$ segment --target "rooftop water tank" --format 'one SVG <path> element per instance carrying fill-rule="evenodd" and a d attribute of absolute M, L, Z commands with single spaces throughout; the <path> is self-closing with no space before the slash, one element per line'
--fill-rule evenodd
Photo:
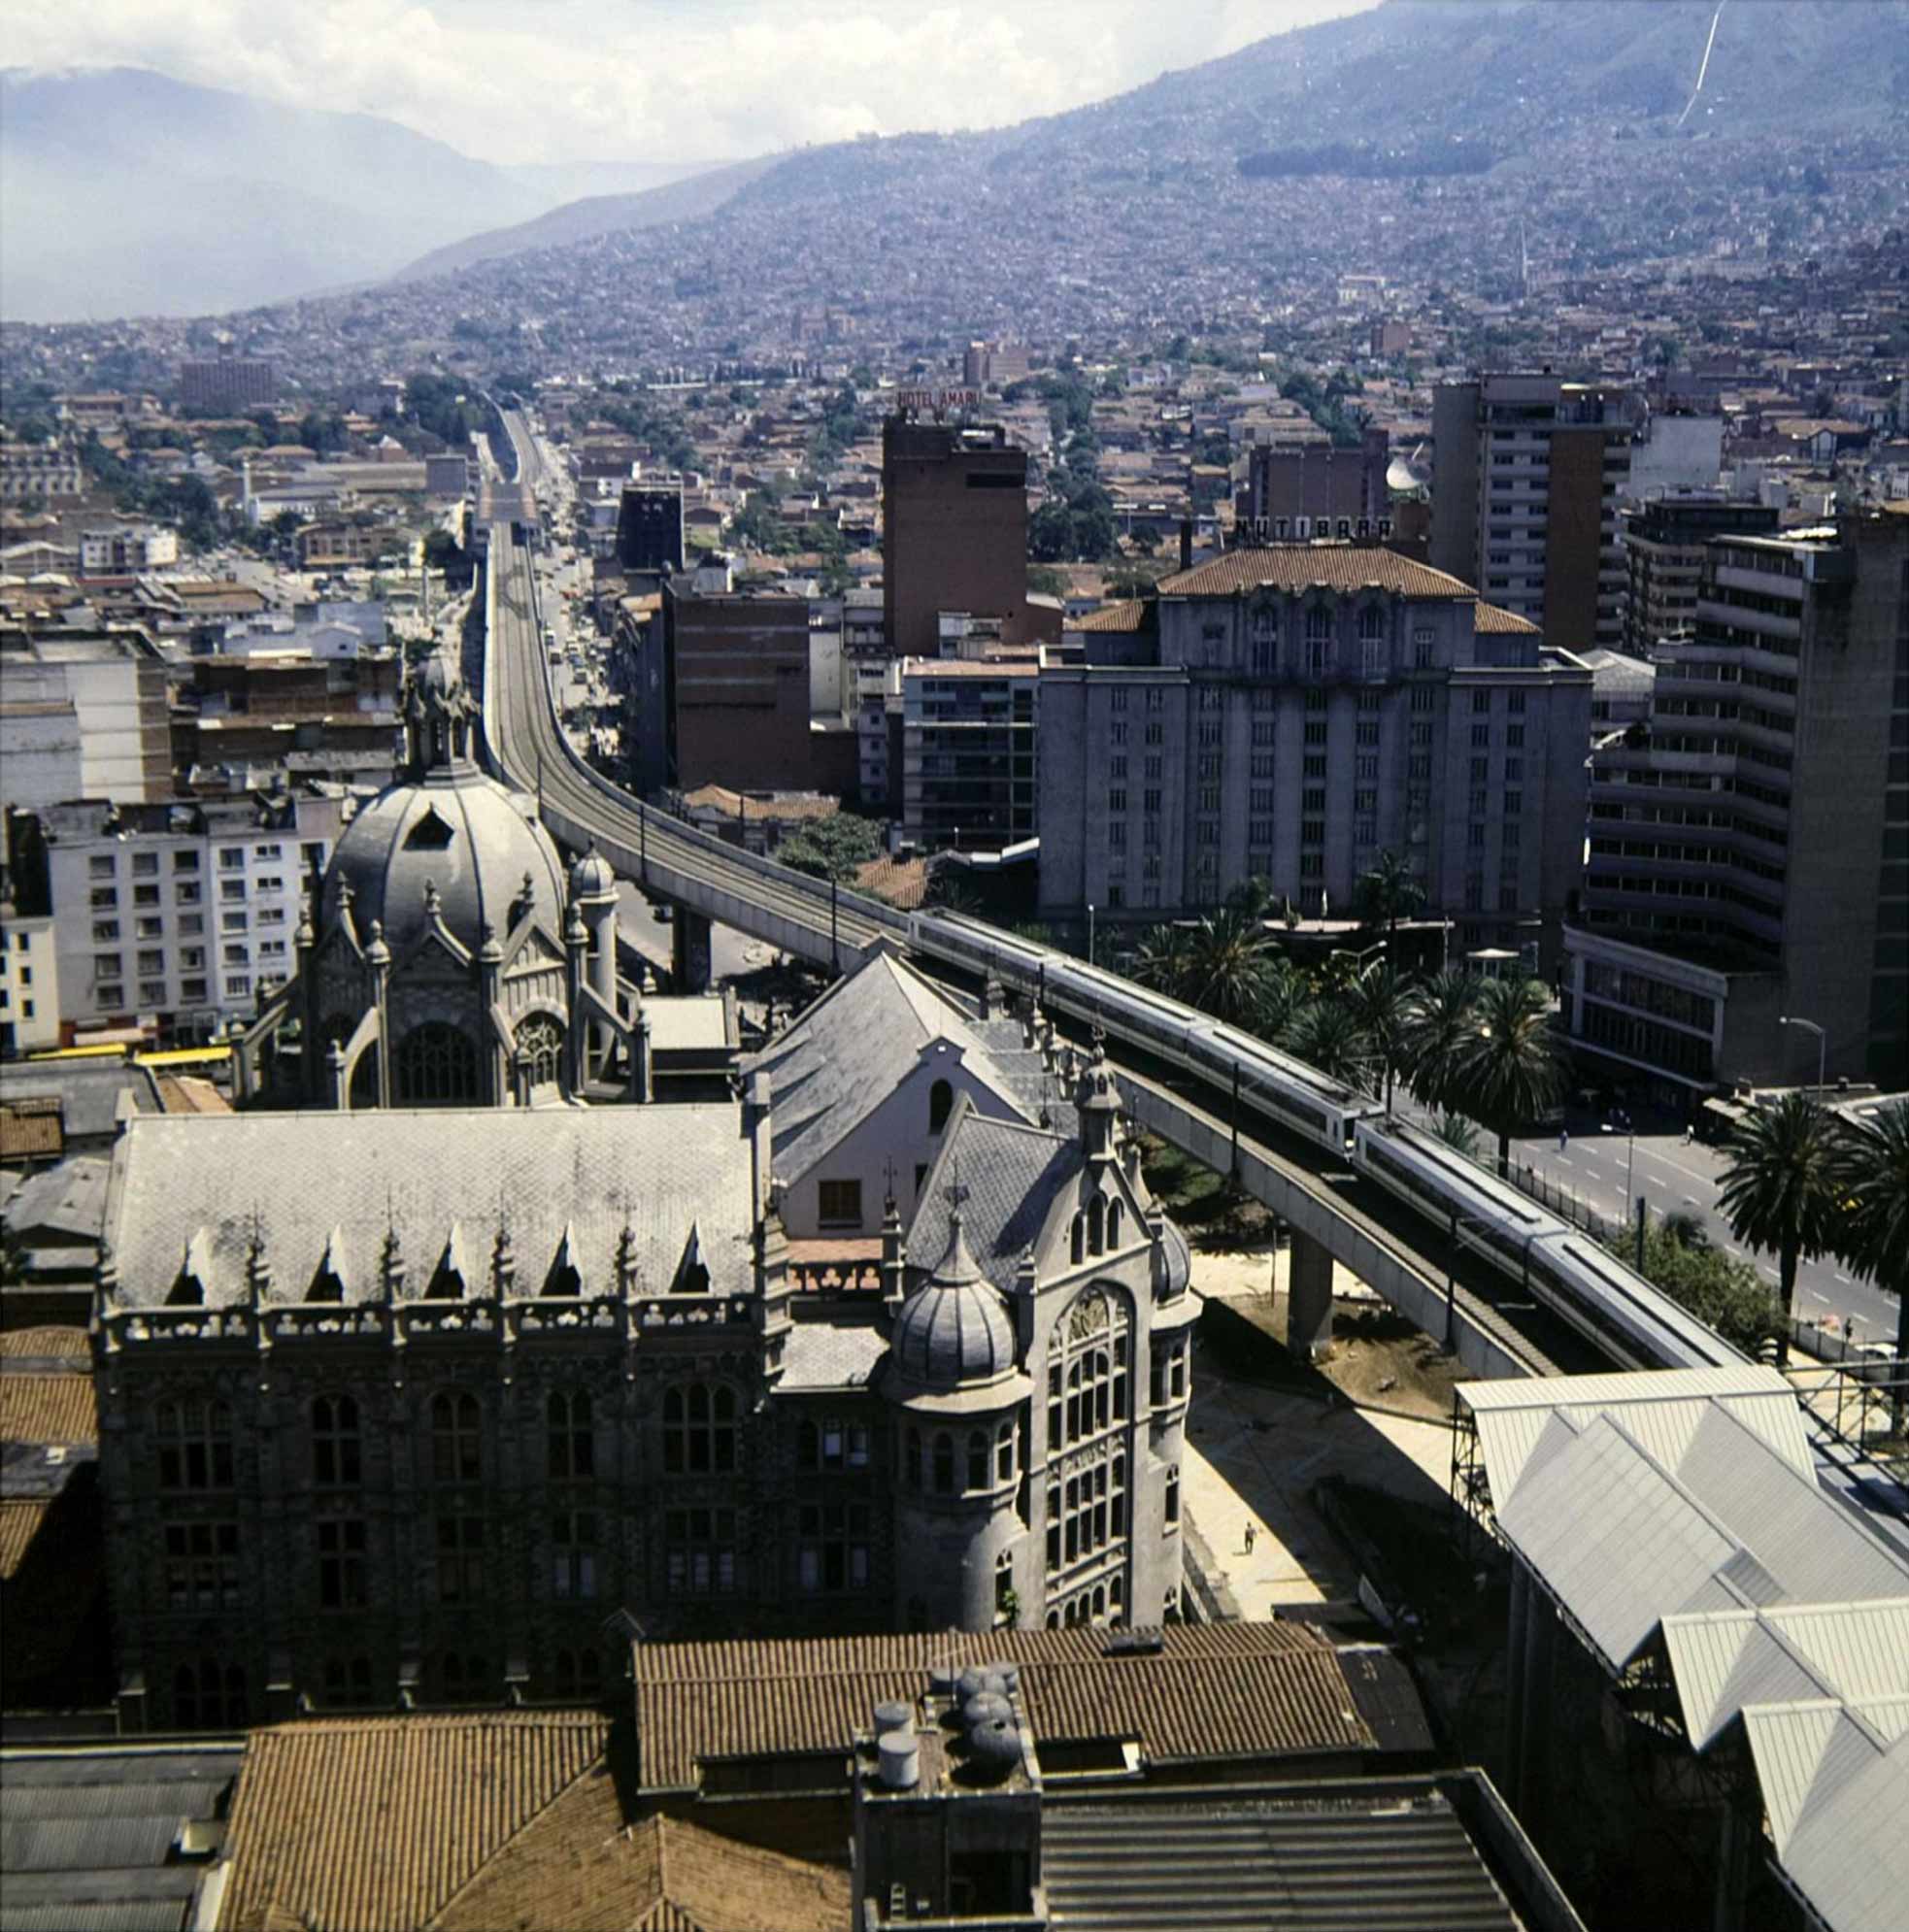
<path fill-rule="evenodd" d="M 919 1749 L 915 1733 L 911 1729 L 887 1732 L 878 1739 L 879 1776 L 883 1786 L 892 1790 L 911 1790 L 919 1782 L 920 1771 Z"/>

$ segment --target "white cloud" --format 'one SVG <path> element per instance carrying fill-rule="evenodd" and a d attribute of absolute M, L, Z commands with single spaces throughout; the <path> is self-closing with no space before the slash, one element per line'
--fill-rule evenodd
<path fill-rule="evenodd" d="M 978 0 L 978 4 L 915 6 L 880 0 L 9 0 L 7 60 L 33 68 L 131 64 L 295 105 L 377 113 L 495 161 L 720 159 L 854 135 L 1005 124 L 1102 98 L 1275 32 L 1374 4 L 1372 0 Z"/>

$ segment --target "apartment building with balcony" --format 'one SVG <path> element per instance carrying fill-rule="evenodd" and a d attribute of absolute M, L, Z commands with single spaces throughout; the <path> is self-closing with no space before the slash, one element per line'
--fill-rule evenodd
<path fill-rule="evenodd" d="M 902 812 L 905 839 L 924 849 L 1000 850 L 1035 836 L 1037 809 L 1037 752 L 1041 661 L 1039 652 L 1029 656 L 910 658 L 901 664 L 902 722 Z"/>
<path fill-rule="evenodd" d="M 1713 537 L 1732 533 L 1766 535 L 1778 529 L 1779 513 L 1769 506 L 1725 501 L 1715 494 L 1668 496 L 1650 502 L 1624 519 L 1621 530 L 1625 575 L 1622 649 L 1634 657 L 1647 657 L 1658 641 L 1683 636 L 1692 628 L 1707 542 Z"/>
<path fill-rule="evenodd" d="M 336 797 L 284 796 L 112 809 L 90 801 L 54 807 L 41 814 L 57 944 L 56 958 L 62 1030 L 72 1036 L 104 1029 L 138 1031 L 153 1039 L 185 1041 L 213 1037 L 231 1020 L 251 1016 L 259 995 L 292 976 L 306 883 L 327 862 L 346 815 L 346 801 Z"/>
<path fill-rule="evenodd" d="M 1484 597 L 1539 626 L 1550 645 L 1571 650 L 1620 646 L 1625 572 L 1618 535 L 1618 498 L 1625 487 L 1641 398 L 1621 385 L 1566 382 L 1549 372 L 1485 375 L 1465 383 L 1439 384 L 1434 391 L 1434 457 L 1430 561 L 1435 567 L 1477 586 Z"/>
<path fill-rule="evenodd" d="M 1896 506 L 1782 536 L 1722 535 L 1708 545 L 1691 635 L 1659 648 L 1648 729 L 1598 748 L 1591 772 L 1589 863 L 1580 914 L 1565 933 L 1565 999 L 1571 1033 L 1584 1050 L 1671 1094 L 1696 1095 L 1730 1081 L 1813 1082 L 1819 1065 L 1817 1037 L 1785 1016 L 1823 1028 L 1822 1062 L 1828 1076 L 1901 1083 L 1909 1064 L 1909 511 Z"/>
<path fill-rule="evenodd" d="M 1462 947 L 1510 946 L 1548 961 L 1580 869 L 1591 673 L 1571 654 L 1553 650 L 1532 623 L 1483 601 L 1469 584 L 1384 549 L 1324 542 L 1234 551 L 1161 582 L 1156 601 L 1133 607 L 1126 629 L 1084 629 L 1089 663 L 1045 670 L 1038 712 L 1042 917 L 1071 924 L 1092 904 L 1104 920 L 1148 922 L 1210 910 L 1247 878 L 1262 879 L 1310 917 L 1352 907 L 1357 880 L 1388 849 L 1400 854 L 1424 888 L 1428 914 L 1453 919 Z"/>

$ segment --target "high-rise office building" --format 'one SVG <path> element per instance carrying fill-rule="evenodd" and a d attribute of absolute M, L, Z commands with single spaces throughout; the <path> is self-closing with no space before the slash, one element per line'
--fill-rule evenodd
<path fill-rule="evenodd" d="M 1709 539 L 1727 533 L 1767 534 L 1778 528 L 1778 511 L 1758 504 L 1722 501 L 1715 496 L 1667 496 L 1647 504 L 1624 520 L 1620 534 L 1626 565 L 1622 649 L 1635 656 L 1646 656 L 1658 642 L 1686 634 L 1694 622 L 1699 581 Z"/>
<path fill-rule="evenodd" d="M 1565 931 L 1568 1010 L 1573 1038 L 1618 1065 L 1646 1073 L 1665 1091 L 1697 1094 L 1727 1080 L 1812 1082 L 1821 1057 L 1827 1075 L 1903 1083 L 1909 1058 L 1909 514 L 1898 507 L 1783 536 L 1722 535 L 1709 544 L 1691 637 L 1659 648 L 1648 736 L 1599 748 L 1590 783 L 1590 857 L 1581 920 Z"/>
<path fill-rule="evenodd" d="M 1133 607 L 1128 629 L 1083 627 L 1090 662 L 1043 672 L 1039 715 L 1040 894 L 1044 916 L 1072 920 L 1090 903 L 1105 916 L 1159 916 L 1215 907 L 1246 878 L 1262 878 L 1309 916 L 1352 909 L 1358 878 L 1389 849 L 1400 854 L 1423 886 L 1428 912 L 1454 919 L 1463 948 L 1551 942 L 1579 875 L 1591 674 L 1573 656 L 1551 650 L 1533 624 L 1482 601 L 1469 585 L 1390 550 L 1332 543 L 1235 551 L 1161 582 L 1156 603 Z"/>
<path fill-rule="evenodd" d="M 180 401 L 184 407 L 240 410 L 276 402 L 279 391 L 277 369 L 272 359 L 255 357 L 222 356 L 183 362 L 180 374 Z"/>
<path fill-rule="evenodd" d="M 1434 465 L 1430 561 L 1435 567 L 1476 584 L 1483 596 L 1542 627 L 1547 644 L 1571 650 L 1621 644 L 1624 568 L 1617 538 L 1617 499 L 1626 481 L 1638 402 L 1633 392 L 1608 384 L 1570 383 L 1548 374 L 1488 374 L 1470 382 L 1438 385 L 1434 395 Z"/>
<path fill-rule="evenodd" d="M 939 616 L 946 611 L 1000 618 L 1004 643 L 1021 645 L 1035 638 L 1026 591 L 1026 453 L 1009 444 L 1002 426 L 967 427 L 888 418 L 883 432 L 884 607 L 887 648 L 893 656 L 935 656 L 939 650 Z"/>
<path fill-rule="evenodd" d="M 681 483 L 626 485 L 622 488 L 618 516 L 617 559 L 625 571 L 663 573 L 680 571 L 685 567 L 683 495 Z"/>

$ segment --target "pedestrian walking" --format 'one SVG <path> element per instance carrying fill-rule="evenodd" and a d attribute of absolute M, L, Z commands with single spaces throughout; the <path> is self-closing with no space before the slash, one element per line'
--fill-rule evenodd
<path fill-rule="evenodd" d="M 1560 1127 L 1558 1135 L 1558 1144 L 1557 1150 L 1562 1155 L 1567 1149 L 1569 1137 L 1567 1128 Z"/>
<path fill-rule="evenodd" d="M 1256 1534 L 1256 1525 L 1250 1520 L 1246 1526 L 1244 1534 L 1245 1552 L 1250 1556 L 1253 1552 Z"/>

